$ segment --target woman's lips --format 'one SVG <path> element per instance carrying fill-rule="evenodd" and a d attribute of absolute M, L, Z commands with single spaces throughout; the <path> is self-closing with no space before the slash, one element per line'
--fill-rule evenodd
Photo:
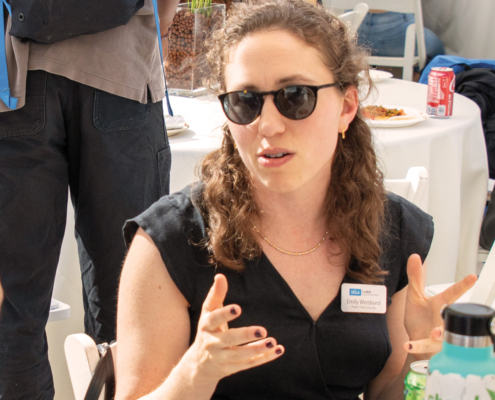
<path fill-rule="evenodd" d="M 258 156 L 258 160 L 261 166 L 270 168 L 271 167 L 279 167 L 285 164 L 291 160 L 294 156 L 294 154 L 292 153 L 288 153 L 281 151 L 277 151 L 275 152 L 271 152 L 267 154 L 273 155 L 282 153 L 284 155 L 280 157 L 268 157 L 266 152 L 262 155 Z"/>

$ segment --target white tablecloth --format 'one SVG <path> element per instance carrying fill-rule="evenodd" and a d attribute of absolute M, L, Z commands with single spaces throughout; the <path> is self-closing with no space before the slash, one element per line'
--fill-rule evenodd
<path fill-rule="evenodd" d="M 433 216 L 435 224 L 435 234 L 428 261 L 427 284 L 450 282 L 476 271 L 476 257 L 478 246 L 478 239 L 486 193 L 488 175 L 486 153 L 479 110 L 476 104 L 464 97 L 456 94 L 454 101 L 454 115 L 448 119 L 431 119 L 411 127 L 396 129 L 374 129 L 377 152 L 382 161 L 386 178 L 393 179 L 404 178 L 409 168 L 415 166 L 424 166 L 429 172 L 428 212 Z M 218 101 L 214 97 L 195 99 L 170 97 L 175 114 L 183 115 L 191 127 L 188 131 L 170 138 L 172 154 L 171 192 L 177 191 L 194 180 L 194 168 L 201 157 L 219 146 L 221 138 L 221 125 L 225 120 Z M 385 104 L 414 107 L 426 111 L 426 85 L 392 79 L 377 84 L 378 91 L 366 101 L 373 104 Z"/>

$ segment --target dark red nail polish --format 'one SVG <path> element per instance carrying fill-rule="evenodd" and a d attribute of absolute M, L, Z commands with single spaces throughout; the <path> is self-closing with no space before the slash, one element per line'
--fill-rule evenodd
<path fill-rule="evenodd" d="M 412 350 L 413 347 L 412 344 L 409 344 L 409 350 Z"/>
<path fill-rule="evenodd" d="M 272 348 L 274 346 L 272 342 L 270 341 L 269 340 L 266 344 L 266 345 L 268 348 Z"/>
<path fill-rule="evenodd" d="M 236 311 L 235 307 L 233 307 L 230 309 L 230 313 L 233 315 L 237 315 L 237 311 Z"/>
<path fill-rule="evenodd" d="M 280 348 L 276 350 L 276 354 L 278 355 L 282 354 L 282 350 Z"/>
<path fill-rule="evenodd" d="M 260 338 L 262 337 L 261 331 L 260 330 L 256 330 L 255 333 L 255 337 Z"/>

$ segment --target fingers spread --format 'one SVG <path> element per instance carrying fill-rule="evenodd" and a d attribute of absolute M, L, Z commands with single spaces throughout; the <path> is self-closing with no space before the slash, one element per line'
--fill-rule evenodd
<path fill-rule="evenodd" d="M 413 254 L 408 258 L 407 268 L 408 282 L 409 280 L 408 287 L 408 294 L 410 289 L 420 295 L 424 295 L 423 272 L 423 265 L 420 256 L 417 254 Z"/>
<path fill-rule="evenodd" d="M 216 330 L 222 325 L 231 321 L 237 318 L 241 313 L 241 308 L 237 305 L 229 305 L 224 307 L 216 309 L 208 313 L 202 317 L 203 324 L 200 329 L 212 332 Z"/>
<path fill-rule="evenodd" d="M 227 280 L 225 276 L 221 274 L 217 274 L 215 277 L 214 282 L 203 304 L 203 310 L 208 311 L 212 311 L 222 307 L 227 293 L 228 287 Z"/>
<path fill-rule="evenodd" d="M 472 287 L 473 287 L 477 280 L 477 276 L 473 274 L 470 274 L 458 282 L 451 286 L 439 295 L 442 296 L 444 302 L 448 304 L 452 304 L 454 302 L 459 298 L 467 291 Z"/>
<path fill-rule="evenodd" d="M 274 339 L 270 338 L 273 342 L 270 348 L 265 344 L 270 341 L 261 341 L 254 344 L 249 345 L 255 347 L 260 346 L 263 350 L 263 352 L 261 348 L 256 356 L 247 359 L 239 362 L 235 362 L 230 364 L 230 368 L 236 372 L 243 370 L 250 369 L 274 360 L 284 354 L 285 350 L 283 346 L 273 344 L 275 343 Z M 236 350 L 249 351 L 243 348 L 248 346 L 244 346 L 236 348 Z M 249 355 L 240 353 L 238 354 L 245 355 Z M 231 351 L 230 349 L 225 351 Z"/>
<path fill-rule="evenodd" d="M 275 339 L 271 337 L 266 339 L 260 340 L 241 346 L 237 346 L 226 348 L 221 352 L 223 358 L 226 362 L 235 363 L 239 363 L 244 362 L 249 363 L 251 359 L 255 358 L 263 354 L 268 353 L 272 353 L 276 351 L 278 347 Z"/>
<path fill-rule="evenodd" d="M 404 344 L 404 348 L 407 352 L 412 354 L 423 353 L 427 354 L 430 353 L 438 353 L 442 349 L 442 345 L 443 335 L 444 330 L 443 326 L 438 326 L 432 330 L 430 334 L 430 338 L 414 341 L 409 341 Z"/>
<path fill-rule="evenodd" d="M 422 353 L 427 354 L 438 353 L 442 348 L 442 341 L 434 339 L 424 339 L 422 340 L 412 341 L 404 343 L 404 349 L 409 353 L 413 354 Z"/>
<path fill-rule="evenodd" d="M 257 326 L 250 326 L 252 327 L 231 328 L 227 331 L 221 333 L 216 335 L 220 341 L 224 343 L 226 348 L 235 346 L 239 346 L 256 341 L 267 336 L 267 332 L 265 328 Z"/>
<path fill-rule="evenodd" d="M 443 340 L 443 334 L 444 330 L 443 326 L 441 326 L 433 329 L 431 333 L 430 338 L 434 340 Z"/>

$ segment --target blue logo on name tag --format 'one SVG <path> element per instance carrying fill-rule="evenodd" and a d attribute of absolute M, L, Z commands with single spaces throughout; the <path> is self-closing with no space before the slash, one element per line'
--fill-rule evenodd
<path fill-rule="evenodd" d="M 350 295 L 353 296 L 361 296 L 361 289 L 350 289 Z"/>

